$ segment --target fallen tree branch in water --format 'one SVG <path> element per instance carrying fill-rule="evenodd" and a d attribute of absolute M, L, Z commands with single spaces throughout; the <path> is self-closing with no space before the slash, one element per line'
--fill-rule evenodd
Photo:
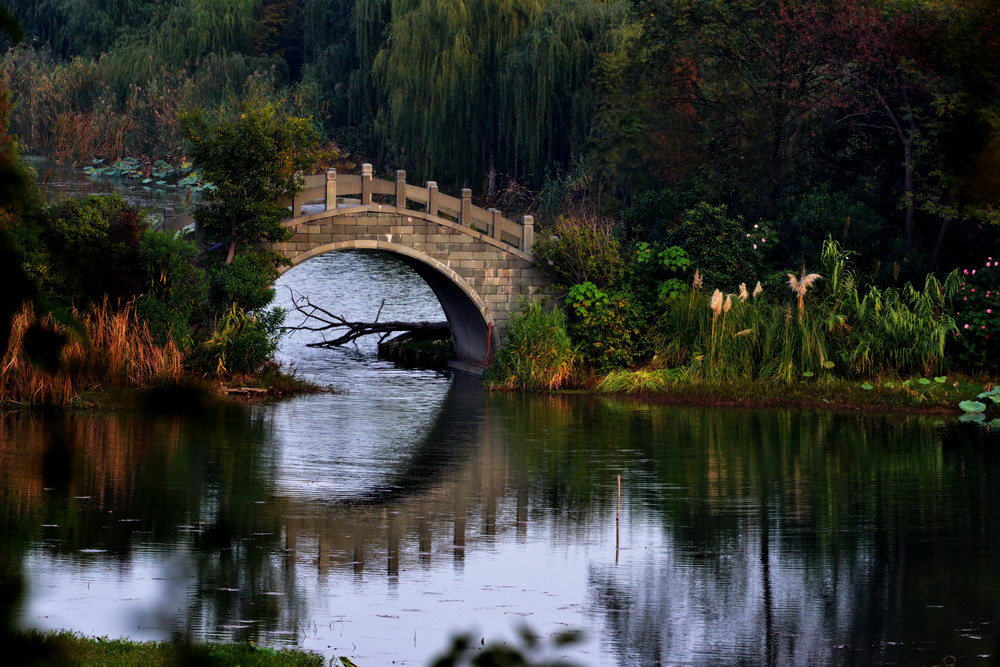
<path fill-rule="evenodd" d="M 369 322 L 351 321 L 312 302 L 308 296 L 296 293 L 289 287 L 292 303 L 292 310 L 304 317 L 299 325 L 282 327 L 282 331 L 338 332 L 338 337 L 328 340 L 325 336 L 323 341 L 307 343 L 307 347 L 329 348 L 345 345 L 367 335 L 380 335 L 380 343 L 394 333 L 411 333 L 421 338 L 440 338 L 450 336 L 450 325 L 446 322 L 436 322 L 378 321 L 386 302 L 383 298 L 373 321 Z"/>

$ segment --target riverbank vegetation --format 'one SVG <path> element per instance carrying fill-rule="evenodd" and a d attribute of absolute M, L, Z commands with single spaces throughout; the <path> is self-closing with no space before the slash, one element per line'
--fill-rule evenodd
<path fill-rule="evenodd" d="M 108 667 L 141 665 L 171 667 L 177 665 L 199 665 L 205 667 L 239 665 L 245 667 L 319 667 L 325 663 L 320 654 L 297 650 L 277 650 L 252 644 L 187 644 L 179 642 L 135 642 L 122 639 L 86 638 L 68 632 L 54 633 L 27 632 L 8 638 L 9 647 L 22 657 L 30 657 L 30 664 L 40 667 L 67 667 L 73 665 L 100 665 Z"/>
<path fill-rule="evenodd" d="M 252 248 L 257 240 L 281 240 L 287 233 L 280 223 L 286 210 L 274 202 L 295 193 L 301 182 L 293 173 L 313 159 L 314 132 L 305 120 L 285 116 L 267 107 L 221 109 L 210 117 L 194 112 L 181 118 L 194 156 L 216 185 L 193 210 L 206 242 L 221 244 L 220 252 L 201 252 L 183 233 L 169 234 L 154 230 L 143 212 L 117 196 L 73 198 L 46 205 L 38 195 L 31 175 L 17 160 L 17 143 L 8 139 L 5 154 L 17 177 L 19 190 L 5 198 L 2 233 L 11 260 L 0 377 L 0 403 L 11 405 L 84 405 L 95 394 L 100 403 L 123 389 L 191 385 L 191 378 L 258 387 L 263 383 L 277 392 L 316 389 L 280 372 L 273 361 L 284 313 L 270 307 L 280 257 Z M 5 116 L 0 116 L 0 127 L 6 128 Z"/>
<path fill-rule="evenodd" d="M 1000 44 L 1000 16 L 989 1 L 945 2 L 605 0 L 412 3 L 408 0 L 190 0 L 95 2 L 7 2 L 29 37 L 3 56 L 3 80 L 15 103 L 11 124 L 25 150 L 80 164 L 113 164 L 133 155 L 141 165 L 188 165 L 188 157 L 209 181 L 197 144 L 209 136 L 222 149 L 225 133 L 202 132 L 213 123 L 262 109 L 296 137 L 283 157 L 285 179 L 322 145 L 391 168 L 406 168 L 409 180 L 434 179 L 445 189 L 472 185 L 480 202 L 514 216 L 531 211 L 538 219 L 536 252 L 562 288 L 553 300 L 564 316 L 528 310 L 488 378 L 493 387 L 622 387 L 635 391 L 684 383 L 884 383 L 973 376 L 988 390 L 1000 367 L 994 336 L 1000 323 L 1000 179 Z M 201 346 L 198 364 L 231 371 L 267 354 L 276 322 L 265 287 L 277 260 L 250 252 L 244 241 L 273 223 L 262 210 L 249 237 L 226 225 L 220 202 L 230 196 L 209 190 L 197 217 L 227 249 L 207 271 L 211 317 L 222 323 L 213 342 Z M 155 331 L 186 332 L 181 322 L 194 315 L 140 302 Z M 231 151 L 225 161 L 234 168 L 240 157 Z"/>

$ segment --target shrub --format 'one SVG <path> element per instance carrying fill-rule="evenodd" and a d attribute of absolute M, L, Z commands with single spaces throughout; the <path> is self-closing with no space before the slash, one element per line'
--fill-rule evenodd
<path fill-rule="evenodd" d="M 612 369 L 630 366 L 638 356 L 639 334 L 639 313 L 627 296 L 606 293 L 589 281 L 572 287 L 565 299 L 571 313 L 569 332 L 583 360 L 589 365 L 598 369 Z"/>
<path fill-rule="evenodd" d="M 694 202 L 688 197 L 671 190 L 647 190 L 636 195 L 631 205 L 622 211 L 620 217 L 620 224 L 616 231 L 626 242 L 638 242 L 661 243 L 665 241 L 669 232 L 680 224 L 683 212 L 689 209 Z"/>
<path fill-rule="evenodd" d="M 821 253 L 823 245 L 827 239 L 836 240 L 844 247 L 857 253 L 856 262 L 867 270 L 886 252 L 885 235 L 885 222 L 875 210 L 843 191 L 831 192 L 825 189 L 817 189 L 797 196 L 785 199 L 782 203 L 783 214 L 779 226 L 781 245 L 794 266 L 810 262 Z"/>
<path fill-rule="evenodd" d="M 237 254 L 230 265 L 221 262 L 221 257 L 216 257 L 216 262 L 209 270 L 210 295 L 212 303 L 224 310 L 235 304 L 240 308 L 247 311 L 255 311 L 266 307 L 272 302 L 274 295 L 273 283 L 278 276 L 277 265 L 282 261 L 276 253 L 259 251 Z"/>
<path fill-rule="evenodd" d="M 284 311 L 277 308 L 255 313 L 247 311 L 233 304 L 218 322 L 211 337 L 195 349 L 194 364 L 205 372 L 221 376 L 251 375 L 260 372 L 270 361 L 277 348 L 281 333 L 280 327 L 285 315 Z"/>
<path fill-rule="evenodd" d="M 753 242 L 747 237 L 742 217 L 730 218 L 725 206 L 714 206 L 703 202 L 686 212 L 679 229 L 670 235 L 670 243 L 681 246 L 691 258 L 693 266 L 700 271 L 706 287 L 733 290 L 740 282 L 756 280 L 759 270 L 759 260 L 753 249 Z"/>
<path fill-rule="evenodd" d="M 1000 262 L 989 256 L 984 265 L 978 269 L 964 269 L 960 275 L 960 283 L 953 301 L 954 315 L 958 329 L 954 336 L 954 342 L 961 363 L 965 368 L 995 372 L 1000 370 L 1000 348 L 992 338 L 1000 329 Z"/>
<path fill-rule="evenodd" d="M 538 303 L 532 302 L 525 305 L 511 320 L 504 345 L 497 354 L 493 364 L 488 370 L 485 377 L 486 384 L 490 389 L 523 390 L 556 389 L 567 386 L 574 371 L 576 358 L 572 343 L 566 329 L 565 317 L 561 309 L 547 310 Z"/>
<path fill-rule="evenodd" d="M 139 249 L 140 264 L 147 281 L 146 291 L 140 298 L 137 305 L 138 313 L 149 325 L 155 339 L 161 342 L 171 339 L 182 349 L 188 349 L 192 343 L 191 328 L 204 314 L 207 308 L 207 283 L 204 273 L 193 265 L 197 250 L 193 243 L 180 237 L 148 230 Z"/>
<path fill-rule="evenodd" d="M 603 289 L 613 286 L 624 277 L 625 267 L 618 241 L 612 236 L 609 222 L 596 217 L 583 215 L 572 218 L 560 216 L 547 235 L 536 241 L 533 251 L 543 266 L 553 277 L 558 285 L 565 287 L 589 281 Z"/>
<path fill-rule="evenodd" d="M 87 302 L 96 303 L 107 297 L 113 301 L 130 299 L 140 293 L 145 283 L 140 264 L 140 246 L 148 228 L 144 212 L 130 205 L 119 196 L 95 196 L 72 198 L 55 204 L 46 211 L 44 226 L 40 236 L 40 252 L 45 264 L 43 280 L 55 294 L 80 304 Z"/>
<path fill-rule="evenodd" d="M 650 310 L 665 301 L 685 294 L 689 288 L 682 275 L 691 267 L 691 259 L 683 249 L 678 246 L 663 247 L 653 246 L 645 242 L 638 242 L 635 246 L 633 255 L 634 259 L 628 279 L 630 290 L 635 296 L 640 306 Z"/>

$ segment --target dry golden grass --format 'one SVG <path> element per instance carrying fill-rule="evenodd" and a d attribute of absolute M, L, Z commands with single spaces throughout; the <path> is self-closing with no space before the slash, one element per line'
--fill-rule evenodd
<path fill-rule="evenodd" d="M 74 313 L 91 341 L 88 346 L 76 333 L 54 324 L 56 329 L 68 336 L 68 341 L 62 350 L 60 369 L 57 373 L 47 373 L 32 366 L 22 350 L 22 336 L 35 319 L 33 313 L 26 309 L 15 318 L 12 329 L 11 343 L 0 364 L 0 403 L 30 405 L 66 405 L 78 398 L 81 392 L 102 386 L 111 387 L 141 386 L 179 380 L 183 371 L 183 355 L 171 341 L 162 346 L 155 343 L 147 325 L 138 319 L 133 302 L 116 309 L 106 302 L 85 313 Z"/>

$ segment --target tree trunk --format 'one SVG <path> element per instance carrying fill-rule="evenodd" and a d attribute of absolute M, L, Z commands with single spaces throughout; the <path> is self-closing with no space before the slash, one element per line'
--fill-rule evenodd
<path fill-rule="evenodd" d="M 951 221 L 951 217 L 947 216 L 943 218 L 935 244 L 934 248 L 929 259 L 927 268 L 928 272 L 932 272 L 936 270 L 943 248 L 945 236 Z"/>

